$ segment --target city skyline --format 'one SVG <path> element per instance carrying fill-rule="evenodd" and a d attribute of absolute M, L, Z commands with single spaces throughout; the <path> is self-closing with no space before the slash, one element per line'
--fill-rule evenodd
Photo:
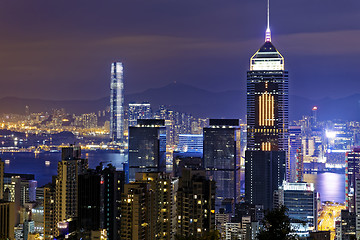
<path fill-rule="evenodd" d="M 253 43 L 260 42 L 263 36 L 258 29 L 264 29 L 266 7 L 263 0 L 238 2 L 197 1 L 167 2 L 156 0 L 150 3 L 144 2 L 111 1 L 100 5 L 92 1 L 72 3 L 64 2 L 48 3 L 44 1 L 4 3 L 0 20 L 0 28 L 3 32 L 1 68 L 2 89 L 0 97 L 11 96 L 51 99 L 93 99 L 106 96 L 109 90 L 104 83 L 108 78 L 108 64 L 116 60 L 123 61 L 127 67 L 126 80 L 126 93 L 139 92 L 152 87 L 160 87 L 175 81 L 214 91 L 224 91 L 232 89 L 245 89 L 247 60 L 255 49 Z M 278 36 L 275 42 L 288 58 L 287 69 L 292 72 L 291 94 L 312 98 L 333 97 L 342 97 L 356 93 L 360 83 L 354 80 L 358 74 L 356 66 L 356 39 L 359 34 L 359 27 L 356 23 L 359 3 L 351 0 L 348 4 L 338 3 L 328 3 L 325 8 L 322 3 L 315 3 L 311 1 L 289 3 L 283 0 L 272 1 L 272 13 L 271 18 L 276 27 L 273 31 Z M 72 85 L 71 89 L 66 88 L 68 84 Z M 343 85 L 335 84 L 341 80 Z M 207 69 L 214 69 L 210 73 Z M 223 84 L 218 84 L 220 79 Z"/>

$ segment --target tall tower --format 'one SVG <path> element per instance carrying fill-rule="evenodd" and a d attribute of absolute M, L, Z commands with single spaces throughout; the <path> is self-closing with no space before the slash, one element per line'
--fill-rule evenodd
<path fill-rule="evenodd" d="M 112 142 L 123 143 L 124 127 L 124 95 L 123 91 L 124 87 L 123 78 L 123 64 L 120 62 L 115 62 L 111 64 L 111 87 L 110 107 L 111 105 L 110 112 L 110 138 Z"/>
<path fill-rule="evenodd" d="M 164 127 L 165 121 L 161 119 L 137 119 L 137 127 L 129 127 L 129 177 L 130 181 L 135 181 L 135 172 L 164 172 L 166 169 L 166 128 Z"/>
<path fill-rule="evenodd" d="M 271 33 L 269 23 L 269 2 L 268 0 L 267 17 L 267 27 L 265 35 L 265 44 L 250 58 L 250 71 L 247 72 L 247 149 L 245 159 L 245 200 L 252 204 L 263 204 L 265 209 L 272 208 L 272 203 L 273 193 L 283 182 L 286 170 L 286 153 L 288 149 L 288 73 L 285 69 L 283 56 L 280 53 L 273 45 L 271 41 Z"/>
<path fill-rule="evenodd" d="M 238 203 L 240 199 L 240 139 L 240 134 L 239 119 L 209 119 L 209 127 L 203 129 L 203 134 L 204 138 L 203 143 L 203 166 L 205 169 L 208 178 L 214 180 L 216 184 L 215 210 L 218 212 L 220 208 L 224 208 L 227 213 L 232 212 L 236 203 Z"/>
<path fill-rule="evenodd" d="M 57 223 L 61 222 L 66 221 L 71 218 L 77 217 L 78 197 L 78 175 L 84 173 L 88 167 L 88 163 L 87 159 L 81 159 L 81 150 L 79 146 L 71 146 L 62 148 L 62 160 L 58 162 L 58 173 L 56 181 L 55 192 L 55 204 L 56 221 Z"/>

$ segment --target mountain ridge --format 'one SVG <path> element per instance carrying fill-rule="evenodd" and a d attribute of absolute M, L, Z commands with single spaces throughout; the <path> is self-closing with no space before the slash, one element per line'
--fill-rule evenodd
<path fill-rule="evenodd" d="M 191 114 L 197 117 L 222 118 L 238 118 L 245 119 L 246 109 L 246 89 L 222 91 L 220 92 L 214 92 L 182 83 L 171 83 L 162 87 L 148 89 L 138 93 L 125 94 L 125 104 L 132 102 L 150 102 L 154 112 L 158 109 L 159 105 L 165 105 L 174 110 Z M 300 119 L 304 115 L 310 115 L 313 106 L 318 106 L 318 116 L 319 120 L 343 119 L 360 121 L 360 94 L 354 94 L 349 96 L 335 99 L 331 98 L 326 98 L 314 100 L 308 99 L 304 97 L 293 95 L 289 95 L 290 120 Z M 67 112 L 77 114 L 102 111 L 110 105 L 109 97 L 104 97 L 92 100 L 50 100 L 35 98 L 34 99 L 15 97 L 4 97 L 0 99 L 0 113 L 6 113 L 25 114 L 25 106 L 29 106 L 31 112 L 47 112 L 57 108 L 65 108 Z"/>

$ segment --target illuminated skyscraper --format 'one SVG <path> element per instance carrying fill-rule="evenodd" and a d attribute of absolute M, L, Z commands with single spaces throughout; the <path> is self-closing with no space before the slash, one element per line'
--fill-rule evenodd
<path fill-rule="evenodd" d="M 135 172 L 162 172 L 166 170 L 165 154 L 166 152 L 166 143 L 165 138 L 166 129 L 164 126 L 164 120 L 156 119 L 138 119 L 136 127 L 129 127 L 129 177 L 130 181 L 135 181 Z"/>
<path fill-rule="evenodd" d="M 346 206 L 350 213 L 351 212 L 355 212 L 356 204 L 356 191 L 357 193 L 356 184 L 356 180 L 360 178 L 360 148 L 354 148 L 353 151 L 346 154 L 346 158 L 345 165 L 346 163 L 345 176 L 345 184 L 346 184 L 345 188 Z"/>
<path fill-rule="evenodd" d="M 285 69 L 283 56 L 277 50 L 271 42 L 271 34 L 269 24 L 269 6 L 268 8 L 268 19 L 265 37 L 265 44 L 250 58 L 250 69 L 247 73 L 247 147 L 245 159 L 245 200 L 252 204 L 263 204 L 265 209 L 272 208 L 273 192 L 281 185 L 284 179 L 286 170 L 286 153 L 288 149 L 288 73 Z"/>
<path fill-rule="evenodd" d="M 78 175 L 84 173 L 88 167 L 88 163 L 87 159 L 81 159 L 81 150 L 79 146 L 71 146 L 62 148 L 62 160 L 58 162 L 58 173 L 56 181 L 55 194 L 55 207 L 56 221 L 58 225 L 58 228 L 62 228 L 59 225 L 60 222 L 66 221 L 71 218 L 77 217 L 78 197 Z"/>
<path fill-rule="evenodd" d="M 119 143 L 123 143 L 124 127 L 124 95 L 123 91 L 124 87 L 123 78 L 123 64 L 120 62 L 114 62 L 111 66 L 111 82 L 110 113 L 110 137 L 111 141 Z"/>
<path fill-rule="evenodd" d="M 150 119 L 152 118 L 151 107 L 150 103 L 140 103 L 142 104 L 134 103 L 129 103 L 128 120 L 129 118 L 129 126 L 135 126 L 137 122 L 137 119 Z"/>
<path fill-rule="evenodd" d="M 216 184 L 215 210 L 218 212 L 220 208 L 224 208 L 227 212 L 231 212 L 234 208 L 234 204 L 238 202 L 240 198 L 240 134 L 239 119 L 210 119 L 209 127 L 203 129 L 203 134 L 204 138 L 203 145 L 203 166 L 205 169 L 208 178 L 214 180 Z M 231 203 L 230 206 L 226 203 Z"/>

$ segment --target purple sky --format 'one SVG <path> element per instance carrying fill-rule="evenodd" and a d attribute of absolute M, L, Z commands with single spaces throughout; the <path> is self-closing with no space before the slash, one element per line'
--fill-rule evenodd
<path fill-rule="evenodd" d="M 10 96 L 51 99 L 95 99 L 109 95 L 110 62 L 117 60 L 123 61 L 125 66 L 125 86 L 128 93 L 139 92 L 152 87 L 160 87 L 176 81 L 213 91 L 222 91 L 234 89 L 244 89 L 246 84 L 246 73 L 251 55 L 262 45 L 266 26 L 266 0 L 106 0 L 102 1 L 86 0 L 32 0 L 0 1 L 0 97 Z M 271 25 L 273 43 L 284 56 L 289 74 L 291 94 L 315 99 L 325 97 L 341 97 L 360 92 L 360 44 L 360 1 L 356 0 L 335 1 L 293 0 L 271 0 Z"/>

